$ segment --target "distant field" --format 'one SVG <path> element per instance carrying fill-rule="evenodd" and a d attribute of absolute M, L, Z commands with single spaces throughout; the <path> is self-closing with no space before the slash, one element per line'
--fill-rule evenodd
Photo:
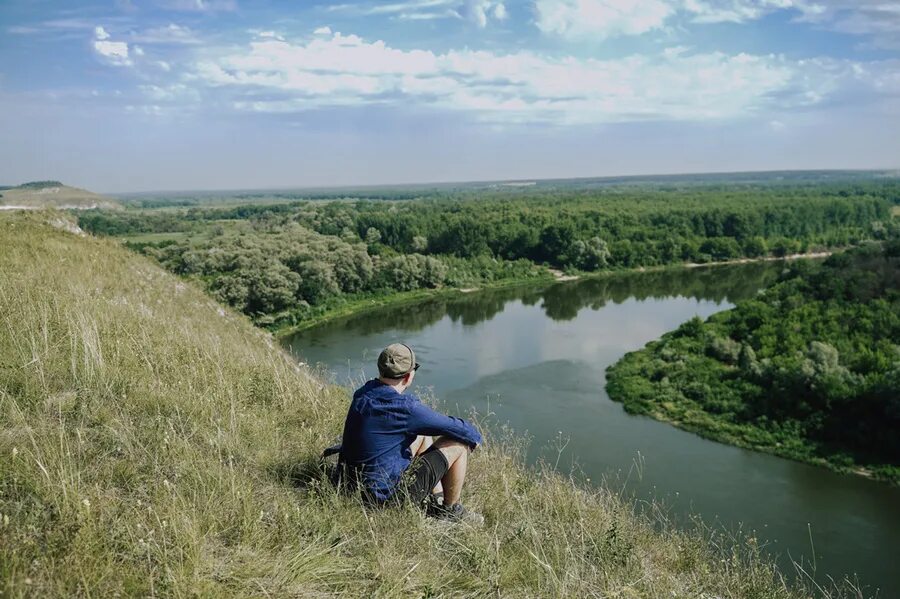
<path fill-rule="evenodd" d="M 169 241 L 180 241 L 192 236 L 191 232 L 164 232 L 162 233 L 151 233 L 132 235 L 125 235 L 120 237 L 122 240 L 135 243 L 150 243 L 154 244 Z"/>
<path fill-rule="evenodd" d="M 513 197 L 566 192 L 626 191 L 631 192 L 642 189 L 668 190 L 715 186 L 742 188 L 761 186 L 778 187 L 856 182 L 860 183 L 900 179 L 895 171 L 834 171 L 779 171 L 576 178 L 568 179 L 539 179 L 432 183 L 356 186 L 234 190 L 147 192 L 123 194 L 118 197 L 125 206 L 144 208 L 163 208 L 199 206 L 231 207 L 250 204 L 280 204 L 306 200 L 327 201 L 445 199 L 490 195 Z"/>
<path fill-rule="evenodd" d="M 243 231 L 246 232 L 251 230 L 250 226 L 245 220 L 231 219 L 220 219 L 216 220 L 192 222 L 188 230 L 174 231 L 130 233 L 114 236 L 125 242 L 137 244 L 158 244 L 166 242 L 179 242 L 190 239 L 195 242 L 202 242 L 217 238 L 224 240 L 235 237 Z"/>

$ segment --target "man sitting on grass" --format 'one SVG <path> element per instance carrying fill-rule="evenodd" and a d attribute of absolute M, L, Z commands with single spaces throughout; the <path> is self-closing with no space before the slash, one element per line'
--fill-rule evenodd
<path fill-rule="evenodd" d="M 407 500 L 426 509 L 428 514 L 444 519 L 480 524 L 484 520 L 480 515 L 465 509 L 459 501 L 466 474 L 468 454 L 483 441 L 476 427 L 465 420 L 441 414 L 422 403 L 415 395 L 405 392 L 411 384 L 419 367 L 412 349 L 405 344 L 395 343 L 384 349 L 378 359 L 379 378 L 371 380 L 355 391 L 344 426 L 341 457 L 348 470 L 351 484 L 360 488 L 366 501 L 376 505 Z"/>

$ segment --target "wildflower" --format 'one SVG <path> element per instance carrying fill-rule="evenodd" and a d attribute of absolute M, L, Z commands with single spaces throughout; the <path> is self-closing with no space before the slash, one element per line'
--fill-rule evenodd
<path fill-rule="evenodd" d="M 13 446 L 12 451 L 12 457 L 15 458 L 18 454 L 19 453 L 17 448 Z"/>

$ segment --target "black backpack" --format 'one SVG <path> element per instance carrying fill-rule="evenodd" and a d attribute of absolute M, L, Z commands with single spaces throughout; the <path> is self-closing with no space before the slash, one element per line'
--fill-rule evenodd
<path fill-rule="evenodd" d="M 346 465 L 341 454 L 342 446 L 341 442 L 328 447 L 322 452 L 321 459 L 322 468 L 331 484 L 338 488 L 342 488 L 347 479 Z M 338 455 L 336 462 L 329 461 L 329 457 Z"/>

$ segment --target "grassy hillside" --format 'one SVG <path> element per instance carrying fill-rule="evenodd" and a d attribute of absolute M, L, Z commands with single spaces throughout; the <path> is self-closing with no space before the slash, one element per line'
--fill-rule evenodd
<path fill-rule="evenodd" d="M 118 202 L 106 196 L 85 190 L 68 186 L 56 181 L 41 181 L 26 183 L 12 188 L 0 190 L 0 206 L 12 206 L 34 208 L 98 208 L 113 209 L 121 206 Z"/>
<path fill-rule="evenodd" d="M 345 389 L 327 388 L 283 353 L 269 336 L 194 288 L 113 242 L 80 236 L 47 226 L 48 213 L 0 214 L 0 593 L 4 596 L 271 596 L 760 597 L 804 597 L 809 593 L 781 582 L 777 573 L 758 556 L 752 537 L 727 546 L 706 534 L 675 533 L 652 505 L 638 512 L 606 489 L 586 490 L 553 473 L 525 471 L 514 447 L 489 434 L 485 449 L 474 453 L 468 502 L 487 516 L 485 528 L 441 527 L 408 510 L 364 511 L 355 500 L 335 494 L 314 471 L 315 456 L 339 431 L 348 397 Z"/>

